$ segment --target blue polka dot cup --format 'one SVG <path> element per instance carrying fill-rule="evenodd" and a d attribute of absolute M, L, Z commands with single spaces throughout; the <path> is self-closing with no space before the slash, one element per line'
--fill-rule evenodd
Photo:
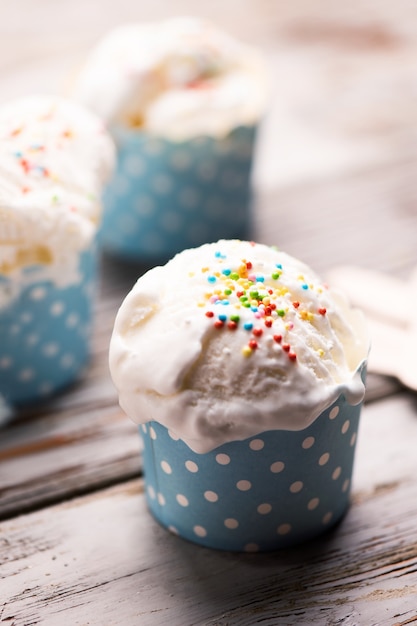
<path fill-rule="evenodd" d="M 147 503 L 152 514 L 165 528 L 187 540 L 215 549 L 246 552 L 270 551 L 295 545 L 318 536 L 336 524 L 344 516 L 349 504 L 351 480 L 361 405 L 351 406 L 342 395 L 334 404 L 327 409 L 307 428 L 301 431 L 268 431 L 244 440 L 227 443 L 210 452 L 202 454 L 196 453 L 163 426 L 155 422 L 150 422 L 139 427 L 144 443 L 144 464 Z"/>
<path fill-rule="evenodd" d="M 11 407 L 17 407 L 47 397 L 75 380 L 88 362 L 96 270 L 96 252 L 92 249 L 81 253 L 79 269 L 79 282 L 65 287 L 57 287 L 51 280 L 39 280 L 38 266 L 25 268 L 26 282 L 9 300 L 7 305 L 0 309 L 0 397 L 3 403 Z M 0 275 L 0 290 L 14 290 L 13 279 Z M 35 278 L 30 280 L 31 272 Z"/>
<path fill-rule="evenodd" d="M 104 212 L 100 238 L 103 248 L 115 255 L 142 262 L 153 262 L 166 259 L 185 248 L 193 247 L 222 238 L 249 239 L 251 232 L 251 192 L 250 177 L 256 130 L 255 126 L 240 126 L 224 137 L 198 137 L 179 142 L 119 128 L 113 133 L 118 149 L 118 157 L 116 171 L 104 193 Z"/>

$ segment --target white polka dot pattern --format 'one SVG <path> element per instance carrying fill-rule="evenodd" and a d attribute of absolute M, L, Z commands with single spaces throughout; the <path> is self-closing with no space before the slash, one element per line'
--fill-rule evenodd
<path fill-rule="evenodd" d="M 206 530 L 203 526 L 197 525 L 193 528 L 194 533 L 199 537 L 205 537 L 207 536 L 207 532 Z"/>
<path fill-rule="evenodd" d="M 218 496 L 215 492 L 211 491 L 205 491 L 204 493 L 204 497 L 210 502 L 217 502 L 218 500 Z"/>
<path fill-rule="evenodd" d="M 188 461 L 185 462 L 185 466 L 189 472 L 195 473 L 198 472 L 198 465 L 193 461 L 188 460 Z"/>
<path fill-rule="evenodd" d="M 216 457 L 216 462 L 221 465 L 228 465 L 230 462 L 230 457 L 226 454 L 217 454 Z"/>
<path fill-rule="evenodd" d="M 264 515 L 270 513 L 272 509 L 272 507 L 271 505 L 267 503 L 262 503 L 264 504 L 260 504 L 257 508 L 257 510 L 259 514 Z"/>
<path fill-rule="evenodd" d="M 270 471 L 273 473 L 279 473 L 283 471 L 285 467 L 285 464 L 281 461 L 277 461 L 273 463 L 272 463 L 270 467 Z"/>
<path fill-rule="evenodd" d="M 307 437 L 303 440 L 302 445 L 303 449 L 307 449 L 311 448 L 314 444 L 315 440 L 314 437 Z"/>
<path fill-rule="evenodd" d="M 248 491 L 252 486 L 250 481 L 246 480 L 241 480 L 236 483 L 236 487 L 241 491 Z"/>
<path fill-rule="evenodd" d="M 259 551 L 259 545 L 255 543 L 248 543 L 243 547 L 243 551 L 250 553 L 254 553 Z"/>
<path fill-rule="evenodd" d="M 250 449 L 257 451 L 262 450 L 262 449 L 264 446 L 265 445 L 262 439 L 253 439 L 255 440 L 251 440 L 249 444 Z"/>
<path fill-rule="evenodd" d="M 322 466 L 326 465 L 328 463 L 330 456 L 328 452 L 325 452 L 325 453 L 321 455 L 318 461 L 319 465 Z"/>
<path fill-rule="evenodd" d="M 240 551 L 255 552 L 285 547 L 317 535 L 340 519 L 348 506 L 351 474 L 354 456 L 354 443 L 351 436 L 343 435 L 343 426 L 348 419 L 350 432 L 357 432 L 360 408 L 348 405 L 343 396 L 304 431 L 270 431 L 243 441 L 228 443 L 207 454 L 196 454 L 179 438 L 174 440 L 163 426 L 152 421 L 146 433 L 140 428 L 144 441 L 144 464 L 146 484 L 152 486 L 152 491 L 147 490 L 148 504 L 153 513 L 167 528 L 173 527 L 180 536 L 209 547 Z M 157 440 L 150 439 L 152 430 Z"/>
<path fill-rule="evenodd" d="M 172 469 L 168 462 L 163 460 L 162 462 L 161 460 L 161 467 L 163 471 L 167 474 L 171 474 L 172 473 Z"/>
<path fill-rule="evenodd" d="M 89 337 L 92 314 L 92 286 L 95 279 L 95 250 L 83 254 L 80 260 L 80 282 L 65 288 L 59 288 L 50 283 L 34 283 L 28 286 L 5 308 L 0 310 L 0 393 L 11 406 L 26 403 L 51 394 L 73 381 L 80 374 L 88 358 L 89 350 Z M 0 283 L 6 285 L 10 280 L 0 275 Z"/>
<path fill-rule="evenodd" d="M 290 486 L 290 492 L 296 494 L 294 493 L 298 493 L 303 489 L 303 485 L 304 486 L 302 481 L 294 481 Z"/>
<path fill-rule="evenodd" d="M 136 133 L 118 139 L 119 152 L 116 172 L 106 189 L 104 196 L 104 212 L 101 236 L 102 245 L 119 254 L 142 259 L 166 258 L 183 249 L 221 238 L 248 238 L 250 234 L 250 205 L 251 201 L 250 178 L 253 147 L 256 129 L 251 127 L 240 127 L 225 138 L 200 137 L 182 143 L 151 139 L 138 138 Z"/>

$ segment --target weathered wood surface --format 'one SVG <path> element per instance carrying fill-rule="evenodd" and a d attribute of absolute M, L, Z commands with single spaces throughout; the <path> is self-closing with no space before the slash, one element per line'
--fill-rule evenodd
<path fill-rule="evenodd" d="M 69 624 L 114 625 L 230 626 L 259 624 L 337 626 L 404 626 L 417 623 L 417 409 L 415 396 L 403 391 L 395 380 L 370 375 L 357 452 L 352 507 L 340 526 L 331 534 L 298 549 L 269 555 L 236 555 L 199 549 L 168 534 L 153 521 L 145 507 L 141 474 L 140 443 L 135 426 L 121 414 L 108 372 L 107 351 L 113 320 L 119 304 L 143 269 L 104 259 L 91 365 L 84 379 L 51 402 L 20 413 L 17 420 L 0 431 L 0 535 L 0 623 L 16 626 Z M 140 3 L 130 0 L 38 0 L 0 0 L 0 102 L 31 92 L 65 92 L 86 51 L 109 27 L 134 19 L 158 19 L 168 15 L 198 13 L 213 19 L 231 32 L 264 48 L 272 75 L 272 105 L 260 133 L 254 181 L 256 189 L 256 239 L 276 245 L 305 260 L 324 274 L 336 264 L 353 263 L 406 278 L 417 261 L 417 99 L 415 85 L 417 62 L 416 5 L 408 0 L 354 0 L 348 2 L 292 0 L 214 0 L 208 3 L 180 0 Z"/>
<path fill-rule="evenodd" d="M 345 625 L 388 626 L 413 623 L 417 618 L 417 460 L 415 452 L 417 425 L 414 400 L 405 394 L 365 407 L 360 428 L 353 488 L 353 504 L 347 516 L 331 534 L 297 549 L 266 555 L 233 555 L 199 548 L 167 533 L 151 518 L 145 507 L 142 480 L 136 480 L 0 524 L 0 569 L 3 579 L 1 583 L 0 619 L 15 626 L 73 624 L 222 625 L 282 624 L 289 625 Z"/>
<path fill-rule="evenodd" d="M 120 303 L 144 268 L 140 266 L 133 267 L 110 259 L 103 259 L 101 285 L 93 343 L 93 360 L 84 380 L 48 404 L 22 414 L 18 423 L 0 433 L 0 518 L 40 506 L 132 477 L 141 471 L 135 429 L 121 414 L 117 406 L 117 397 L 108 374 L 107 353 L 114 317 Z M 413 185 L 416 165 L 410 160 L 392 167 L 384 166 L 368 172 L 306 184 L 273 193 L 258 194 L 257 229 L 261 241 L 276 243 L 295 255 L 305 259 L 325 274 L 331 258 L 335 264 L 352 262 L 402 276 L 417 262 L 417 186 Z M 398 392 L 399 386 L 395 381 L 370 375 L 368 381 L 367 402 Z M 341 244 L 348 235 L 348 245 Z M 356 227 L 364 222 L 364 229 Z M 306 202 L 310 211 L 306 215 Z M 369 235 L 374 224 L 375 232 Z M 57 455 L 60 460 L 57 470 Z"/>
<path fill-rule="evenodd" d="M 22 413 L 18 422 L 0 432 L 0 519 L 5 517 L 130 478 L 141 471 L 135 427 L 122 416 L 117 404 L 117 397 L 109 376 L 107 360 L 108 345 L 115 315 L 122 300 L 144 268 L 104 258 L 102 263 L 101 284 L 93 342 L 93 360 L 84 380 L 48 404 Z M 319 181 L 279 192 L 258 194 L 257 228 L 260 240 L 278 244 L 295 255 L 305 259 L 324 273 L 330 268 L 329 259 L 333 259 L 335 264 L 352 262 L 352 250 L 356 253 L 355 262 L 366 267 L 371 267 L 400 275 L 417 262 L 416 234 L 417 230 L 417 188 L 412 185 L 415 169 L 410 162 L 396 167 L 384 167 L 369 173 L 349 176 L 339 180 Z M 368 379 L 367 402 L 398 392 L 399 385 L 393 380 L 370 375 Z M 401 216 L 398 211 L 397 202 L 409 207 Z M 367 221 L 364 232 L 355 226 L 362 221 Z M 306 202 L 315 218 L 306 217 Z M 369 238 L 371 224 L 376 224 L 376 233 Z M 349 232 L 349 245 L 340 245 Z"/>

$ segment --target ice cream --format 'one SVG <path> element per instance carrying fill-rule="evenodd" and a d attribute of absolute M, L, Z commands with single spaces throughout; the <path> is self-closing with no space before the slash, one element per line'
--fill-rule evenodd
<path fill-rule="evenodd" d="M 93 49 L 79 73 L 72 90 L 72 97 L 100 115 L 105 121 L 116 143 L 118 154 L 116 171 L 105 189 L 103 222 L 100 237 L 101 247 L 112 254 L 155 265 L 165 261 L 181 250 L 222 238 L 250 239 L 252 224 L 252 199 L 251 172 L 258 126 L 264 115 L 269 92 L 265 60 L 257 50 L 236 40 L 209 22 L 193 17 L 178 17 L 158 22 L 129 24 L 114 29 Z"/>
<path fill-rule="evenodd" d="M 141 277 L 123 303 L 117 316 L 110 347 L 110 368 L 122 408 L 137 424 L 155 420 L 170 430 L 196 452 L 204 453 L 226 442 L 241 440 L 262 432 L 278 429 L 300 431 L 306 428 L 342 394 L 352 406 L 363 400 L 364 386 L 359 373 L 368 352 L 368 339 L 361 313 L 350 308 L 343 296 L 330 290 L 309 267 L 281 251 L 263 245 L 237 240 L 221 240 L 201 247 L 183 251 L 162 267 L 155 267 Z"/>
<path fill-rule="evenodd" d="M 224 135 L 237 126 L 255 124 L 265 110 L 267 87 L 265 63 L 257 51 L 239 42 L 207 21 L 198 18 L 180 17 L 156 23 L 132 24 L 117 28 L 99 43 L 80 72 L 73 95 L 78 101 L 94 110 L 112 126 L 120 125 L 176 140 L 201 135 Z"/>
<path fill-rule="evenodd" d="M 96 279 L 96 235 L 101 219 L 101 188 L 114 163 L 114 145 L 98 117 L 75 104 L 53 96 L 31 96 L 4 105 L 0 109 L 0 403 L 8 407 L 7 414 L 13 416 L 13 407 L 43 398 L 64 387 L 81 374 L 88 360 Z"/>
<path fill-rule="evenodd" d="M 67 286 L 77 281 L 79 254 L 90 246 L 98 227 L 101 209 L 100 198 L 101 187 L 111 171 L 114 159 L 114 147 L 100 120 L 94 115 L 75 104 L 57 97 L 43 96 L 31 96 L 3 105 L 0 110 L 0 275 L 9 280 L 0 283 L 0 308 L 6 305 L 22 286 L 37 279 L 50 280 L 56 285 Z"/>

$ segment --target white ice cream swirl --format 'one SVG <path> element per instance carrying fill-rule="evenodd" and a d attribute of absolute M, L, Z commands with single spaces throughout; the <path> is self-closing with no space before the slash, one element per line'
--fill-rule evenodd
<path fill-rule="evenodd" d="M 105 37 L 92 52 L 78 78 L 73 97 L 99 114 L 110 124 L 142 130 L 175 139 L 184 139 L 201 134 L 223 135 L 238 125 L 254 125 L 264 112 L 267 93 L 265 63 L 257 51 L 237 41 L 205 20 L 194 18 L 175 18 L 157 23 L 131 24 L 117 28 Z"/>
<path fill-rule="evenodd" d="M 80 253 L 89 247 L 96 232 L 100 219 L 101 207 L 100 198 L 101 188 L 112 167 L 114 156 L 113 144 L 98 118 L 78 105 L 52 96 L 34 96 L 21 99 L 2 106 L 0 110 L 0 276 L 4 276 L 0 286 L 0 307 L 11 297 L 11 283 L 17 288 L 28 280 L 51 280 L 58 285 L 69 285 L 76 280 Z M 32 267 L 31 275 L 25 271 Z M 5 287 L 4 278 L 9 279 Z"/>
<path fill-rule="evenodd" d="M 194 450 L 202 453 L 228 441 L 245 438 L 270 429 L 300 430 L 306 427 L 343 392 L 351 404 L 358 404 L 364 396 L 364 386 L 358 371 L 367 357 L 368 339 L 361 312 L 351 309 L 342 296 L 330 291 L 308 267 L 284 253 L 263 245 L 234 240 L 218 242 L 182 252 L 163 267 L 156 267 L 140 278 L 122 305 L 117 316 L 110 348 L 110 369 L 123 409 L 137 423 L 157 420 L 178 435 Z"/>

